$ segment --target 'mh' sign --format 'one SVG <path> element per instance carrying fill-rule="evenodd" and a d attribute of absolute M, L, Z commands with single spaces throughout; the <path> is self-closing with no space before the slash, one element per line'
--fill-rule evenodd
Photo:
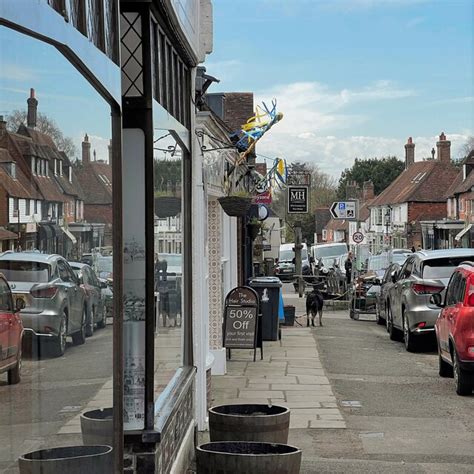
<path fill-rule="evenodd" d="M 288 186 L 288 214 L 301 213 L 307 213 L 309 205 L 308 192 L 308 186 Z"/>

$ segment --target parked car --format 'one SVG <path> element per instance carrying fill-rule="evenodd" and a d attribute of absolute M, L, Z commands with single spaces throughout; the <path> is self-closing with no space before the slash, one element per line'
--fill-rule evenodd
<path fill-rule="evenodd" d="M 94 329 L 97 325 L 97 328 L 104 328 L 106 324 L 107 315 L 105 303 L 105 296 L 102 292 L 102 289 L 107 287 L 107 285 L 104 281 L 100 282 L 95 273 L 89 265 L 76 262 L 68 262 L 75 273 L 83 290 L 84 290 L 87 306 L 86 336 L 89 337 L 93 335 Z"/>
<path fill-rule="evenodd" d="M 407 351 L 416 351 L 419 346 L 419 335 L 434 335 L 436 320 L 440 309 L 430 303 L 430 296 L 435 293 L 444 293 L 444 289 L 456 267 L 462 262 L 466 260 L 474 259 L 474 249 L 451 249 L 447 250 L 419 251 L 409 256 L 393 280 L 395 284 L 390 288 L 387 309 L 387 324 L 391 340 L 398 340 L 403 339 Z"/>
<path fill-rule="evenodd" d="M 348 248 L 346 243 L 329 243 L 327 244 L 319 244 L 311 246 L 311 256 L 314 260 L 313 266 L 312 270 L 314 275 L 316 272 L 316 268 L 320 262 L 322 263 L 325 268 L 328 265 L 332 265 L 335 260 L 348 253 Z"/>
<path fill-rule="evenodd" d="M 74 272 L 65 259 L 59 255 L 30 252 L 12 252 L 8 251 L 0 255 L 0 270 L 10 283 L 16 304 L 23 306 L 20 314 L 25 331 L 47 344 L 55 356 L 61 356 L 65 352 L 67 336 L 72 336 L 73 344 L 83 344 L 85 340 L 85 335 L 87 315 L 87 307 L 84 293 Z"/>
<path fill-rule="evenodd" d="M 11 289 L 4 275 L 0 273 L 0 373 L 7 372 L 8 384 L 18 384 L 21 379 L 22 353 L 23 325 L 17 309 L 14 306 Z"/>
<path fill-rule="evenodd" d="M 394 275 L 395 277 L 401 268 L 399 263 L 392 263 L 385 271 L 384 275 L 381 281 L 380 291 L 377 296 L 376 309 L 376 320 L 378 324 L 386 324 L 387 316 L 387 311 L 388 297 L 390 288 L 394 285 L 393 281 Z"/>
<path fill-rule="evenodd" d="M 93 266 L 94 271 L 95 271 L 97 276 L 102 279 L 107 280 L 113 281 L 113 256 L 106 256 L 98 255 L 95 259 Z"/>
<path fill-rule="evenodd" d="M 470 395 L 474 388 L 474 263 L 466 262 L 457 267 L 447 286 L 444 301 L 440 293 L 432 295 L 431 302 L 441 309 L 435 324 L 439 359 L 439 375 L 443 377 L 454 376 L 456 391 L 459 395 Z"/>
<path fill-rule="evenodd" d="M 287 243 L 280 246 L 279 258 L 275 268 L 275 275 L 280 278 L 281 281 L 292 281 L 295 277 L 295 260 L 294 243 Z M 302 275 L 307 276 L 311 275 L 311 269 L 308 252 L 307 245 L 303 242 L 301 251 L 302 263 Z"/>

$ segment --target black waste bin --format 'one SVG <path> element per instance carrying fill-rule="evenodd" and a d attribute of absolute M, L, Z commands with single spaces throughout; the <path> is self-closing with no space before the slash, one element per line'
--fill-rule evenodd
<path fill-rule="evenodd" d="M 262 339 L 268 341 L 278 341 L 279 325 L 279 311 L 280 291 L 282 284 L 278 277 L 258 277 L 250 280 L 249 285 L 251 287 L 258 293 L 260 302 L 260 310 L 262 314 Z"/>

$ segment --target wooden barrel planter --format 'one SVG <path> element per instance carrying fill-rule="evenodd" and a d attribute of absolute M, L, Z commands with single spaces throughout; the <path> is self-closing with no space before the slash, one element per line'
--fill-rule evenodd
<path fill-rule="evenodd" d="M 212 442 L 196 447 L 197 474 L 219 474 L 223 473 L 230 474 L 255 473 L 262 474 L 298 474 L 300 470 L 302 452 L 299 448 L 284 444 L 249 442 L 230 441 L 226 442 Z"/>
<path fill-rule="evenodd" d="M 105 408 L 103 409 L 99 409 L 86 412 L 80 415 L 82 437 L 84 445 L 112 445 L 113 435 L 113 408 Z"/>
<path fill-rule="evenodd" d="M 18 461 L 20 474 L 108 474 L 112 474 L 113 470 L 113 458 L 111 446 L 88 445 L 86 446 L 71 446 L 48 449 L 44 449 L 28 453 L 21 456 Z"/>
<path fill-rule="evenodd" d="M 226 214 L 233 217 L 242 217 L 246 215 L 252 203 L 252 198 L 248 197 L 234 196 L 227 196 L 218 198 L 218 201 Z"/>
<path fill-rule="evenodd" d="M 181 198 L 172 196 L 161 196 L 155 198 L 155 214 L 160 218 L 174 217 L 181 212 Z"/>
<path fill-rule="evenodd" d="M 212 442 L 217 441 L 246 441 L 278 443 L 287 443 L 289 430 L 290 418 L 290 410 L 286 407 L 275 405 L 271 406 L 263 404 L 238 404 L 234 405 L 223 405 L 212 407 L 209 411 L 209 419 L 210 439 Z"/>

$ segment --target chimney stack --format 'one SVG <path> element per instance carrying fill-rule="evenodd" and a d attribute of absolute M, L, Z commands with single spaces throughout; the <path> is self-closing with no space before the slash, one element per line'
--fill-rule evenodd
<path fill-rule="evenodd" d="M 450 141 L 446 140 L 446 136 L 445 136 L 444 132 L 442 132 L 437 143 L 437 160 L 442 162 L 449 163 L 450 163 L 451 159 L 450 149 L 451 143 Z"/>
<path fill-rule="evenodd" d="M 375 196 L 374 189 L 374 185 L 373 183 L 370 179 L 369 181 L 365 181 L 363 184 L 363 188 L 362 201 L 366 202 L 374 198 Z"/>
<path fill-rule="evenodd" d="M 415 163 L 415 145 L 413 142 L 412 137 L 408 137 L 407 144 L 405 144 L 405 169 L 408 169 L 407 168 Z"/>
<path fill-rule="evenodd" d="M 7 123 L 4 119 L 4 116 L 2 115 L 0 115 L 0 137 L 4 135 L 6 131 L 6 127 Z"/>
<path fill-rule="evenodd" d="M 28 107 L 27 116 L 27 126 L 30 128 L 35 128 L 37 124 L 37 111 L 38 101 L 35 97 L 35 90 L 32 88 L 30 88 L 30 96 L 27 100 Z"/>
<path fill-rule="evenodd" d="M 90 154 L 91 148 L 91 144 L 88 137 L 87 132 L 84 137 L 84 139 L 82 143 L 82 160 L 83 164 L 90 163 L 90 158 L 91 158 Z"/>

